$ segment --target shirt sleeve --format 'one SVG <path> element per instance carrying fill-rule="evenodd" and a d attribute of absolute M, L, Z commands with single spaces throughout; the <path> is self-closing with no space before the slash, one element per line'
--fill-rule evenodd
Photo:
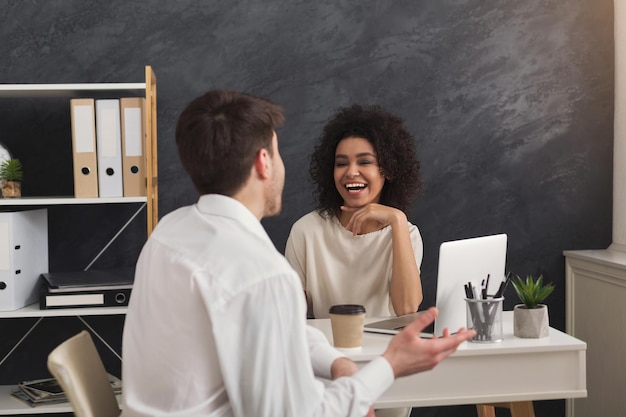
<path fill-rule="evenodd" d="M 256 416 L 260 417 L 281 416 L 308 416 L 312 417 L 333 416 L 363 417 L 373 403 L 393 382 L 393 373 L 387 361 L 382 357 L 373 361 L 351 377 L 342 377 L 325 385 L 314 376 L 314 367 L 326 368 L 325 373 L 330 373 L 330 360 L 337 355 L 330 346 L 323 347 L 323 334 L 307 326 L 304 314 L 305 304 L 295 277 L 291 275 L 261 280 L 219 306 L 207 306 L 211 312 L 213 325 L 224 383 L 235 416 L 240 417 Z"/>
<path fill-rule="evenodd" d="M 321 378 L 331 379 L 331 366 L 334 360 L 345 355 L 330 345 L 323 333 L 318 329 L 307 325 L 306 328 L 310 354 L 314 375 Z"/>

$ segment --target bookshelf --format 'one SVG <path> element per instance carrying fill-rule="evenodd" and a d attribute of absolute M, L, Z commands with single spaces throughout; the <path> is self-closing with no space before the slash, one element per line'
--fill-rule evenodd
<path fill-rule="evenodd" d="M 37 197 L 27 197 L 6 199 L 0 198 L 0 209 L 5 210 L 12 207 L 18 209 L 54 206 L 77 205 L 124 204 L 140 205 L 138 211 L 125 225 L 121 225 L 119 230 L 103 249 L 101 253 L 118 237 L 123 229 L 145 208 L 146 212 L 146 238 L 150 235 L 158 220 L 158 186 L 156 105 L 157 101 L 156 84 L 156 77 L 151 67 L 145 66 L 145 83 L 91 83 L 69 84 L 0 84 L 0 100 L 7 98 L 25 98 L 32 99 L 56 97 L 68 99 L 68 119 L 69 117 L 69 98 L 129 97 L 145 97 L 144 122 L 144 154 L 146 170 L 146 196 L 136 197 L 102 198 L 75 198 L 71 196 Z M 14 311 L 0 311 L 0 320 L 6 320 L 24 318 L 39 318 L 36 322 L 10 351 L 0 358 L 0 371 L 4 362 L 38 324 L 47 317 L 76 317 L 98 337 L 116 356 L 121 357 L 81 318 L 85 316 L 112 315 L 122 315 L 126 313 L 126 307 L 105 307 L 71 308 L 40 310 L 38 302 Z M 0 415 L 16 415 L 68 413 L 72 411 L 69 403 L 32 407 L 10 396 L 11 391 L 16 385 L 0 385 Z"/>
<path fill-rule="evenodd" d="M 151 67 L 145 66 L 145 83 L 93 83 L 71 84 L 0 84 L 0 98 L 33 98 L 56 97 L 77 98 L 109 96 L 144 96 L 146 100 L 145 119 L 144 118 L 147 195 L 139 198 L 133 197 L 111 198 L 77 199 L 70 196 L 63 196 L 48 198 L 25 197 L 18 199 L 0 199 L 0 206 L 19 206 L 34 205 L 41 206 L 67 204 L 93 204 L 146 202 L 147 212 L 147 235 L 149 235 L 158 221 L 158 181 L 156 111 L 157 94 L 156 89 L 156 77 Z"/>

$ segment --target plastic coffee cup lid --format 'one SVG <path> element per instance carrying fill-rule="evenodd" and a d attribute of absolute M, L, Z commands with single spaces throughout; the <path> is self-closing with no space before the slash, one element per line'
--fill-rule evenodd
<path fill-rule="evenodd" d="M 331 314 L 356 315 L 359 314 L 363 314 L 366 312 L 365 307 L 361 305 L 347 304 L 340 305 L 334 305 L 330 307 L 329 312 Z"/>

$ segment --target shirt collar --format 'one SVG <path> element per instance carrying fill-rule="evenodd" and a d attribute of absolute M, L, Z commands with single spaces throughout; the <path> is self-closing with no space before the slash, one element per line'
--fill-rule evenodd
<path fill-rule="evenodd" d="M 214 194 L 201 195 L 196 205 L 200 213 L 210 215 L 214 215 L 224 217 L 231 218 L 239 222 L 247 229 L 251 231 L 255 234 L 271 243 L 271 240 L 260 222 L 247 207 L 237 200 L 224 195 Z"/>

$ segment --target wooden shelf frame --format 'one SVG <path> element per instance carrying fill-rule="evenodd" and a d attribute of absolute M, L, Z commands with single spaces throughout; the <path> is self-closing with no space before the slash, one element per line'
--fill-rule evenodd
<path fill-rule="evenodd" d="M 147 199 L 147 232 L 148 238 L 158 221 L 158 181 L 157 126 L 157 115 L 156 111 L 157 103 L 156 77 L 150 66 L 146 66 L 145 71 L 146 84 L 145 91 L 145 101 L 146 105 L 144 121 L 145 125 L 144 131 L 147 136 L 144 141 L 146 145 L 145 154 L 146 161 Z"/>

